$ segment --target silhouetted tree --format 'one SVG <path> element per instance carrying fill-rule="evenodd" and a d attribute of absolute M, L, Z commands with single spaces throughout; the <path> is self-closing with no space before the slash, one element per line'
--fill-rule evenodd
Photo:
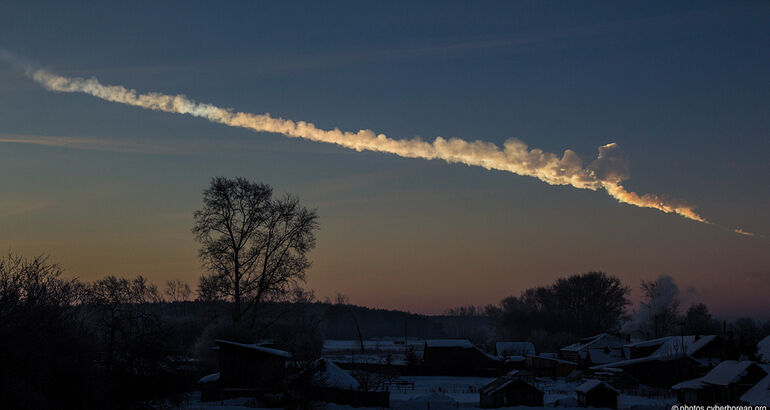
<path fill-rule="evenodd" d="M 146 368 L 152 368 L 159 362 L 163 355 L 162 351 L 146 348 L 151 347 L 163 348 L 162 338 L 163 334 L 160 321 L 147 304 L 160 302 L 161 298 L 156 286 L 150 283 L 142 276 L 131 279 L 108 276 L 86 286 L 84 300 L 92 315 L 92 320 L 101 338 L 104 354 L 104 364 L 108 372 L 139 374 L 144 373 Z"/>
<path fill-rule="evenodd" d="M 268 185 L 251 182 L 243 178 L 230 179 L 216 176 L 211 182 L 210 187 L 203 192 L 203 207 L 194 214 L 195 222 L 193 233 L 200 244 L 199 257 L 210 273 L 201 279 L 199 289 L 201 296 L 212 300 L 223 299 L 233 302 L 232 319 L 235 324 L 246 314 L 252 314 L 252 326 L 256 317 L 256 310 L 262 301 L 284 297 L 291 286 L 304 280 L 305 271 L 311 265 L 306 255 L 315 245 L 315 232 L 318 227 L 316 212 L 301 206 L 298 198 L 288 195 L 274 199 L 272 188 Z"/>
<path fill-rule="evenodd" d="M 719 332 L 720 328 L 719 322 L 712 317 L 706 305 L 701 303 L 691 305 L 688 309 L 684 319 L 686 333 L 694 335 L 715 334 Z"/>
<path fill-rule="evenodd" d="M 166 281 L 166 287 L 164 292 L 169 302 L 179 302 L 188 301 L 191 294 L 191 290 L 189 284 L 177 279 L 177 280 Z"/>
<path fill-rule="evenodd" d="M 61 277 L 63 272 L 60 266 L 50 262 L 46 256 L 40 256 L 29 259 L 10 253 L 0 258 L 0 407 L 9 409 L 72 408 L 88 408 L 87 401 L 99 393 L 89 391 L 92 353 L 88 348 L 87 332 L 82 331 L 78 318 L 79 286 L 77 280 L 66 280 Z"/>
<path fill-rule="evenodd" d="M 498 331 L 502 337 L 533 341 L 539 343 L 541 347 L 554 347 L 559 342 L 603 332 L 616 332 L 625 314 L 625 308 L 628 304 L 629 289 L 623 285 L 618 278 L 601 272 L 588 272 L 559 279 L 549 286 L 528 289 L 517 297 L 512 296 L 503 300 L 499 307 L 488 306 L 485 311 L 490 318 L 498 324 Z"/>
<path fill-rule="evenodd" d="M 749 317 L 743 317 L 737 319 L 730 324 L 730 329 L 733 334 L 739 354 L 743 355 L 748 359 L 753 360 L 757 360 L 757 344 L 760 340 L 760 329 L 755 320 Z"/>
<path fill-rule="evenodd" d="M 622 285 L 620 279 L 613 276 L 609 276 L 602 272 L 590 272 L 558 279 L 551 289 L 555 296 L 557 309 L 561 318 L 566 322 L 568 330 L 579 336 L 587 336 L 603 332 L 615 332 L 619 329 L 620 321 L 624 316 L 626 307 L 629 303 L 627 297 L 630 292 L 629 288 Z"/>

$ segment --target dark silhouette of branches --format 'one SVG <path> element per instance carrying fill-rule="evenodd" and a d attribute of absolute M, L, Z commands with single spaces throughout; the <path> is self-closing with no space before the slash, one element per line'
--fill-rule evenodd
<path fill-rule="evenodd" d="M 302 206 L 297 198 L 289 195 L 275 198 L 271 187 L 265 184 L 253 183 L 243 178 L 232 179 L 217 177 L 212 180 L 210 187 L 203 192 L 203 207 L 194 213 L 195 223 L 193 232 L 200 245 L 199 258 L 210 273 L 202 278 L 198 289 L 202 300 L 226 300 L 233 303 L 232 320 L 237 324 L 245 314 L 252 314 L 252 327 L 256 316 L 256 310 L 261 302 L 283 298 L 291 287 L 304 280 L 305 272 L 310 265 L 307 254 L 315 245 L 315 235 L 318 225 L 316 212 Z"/>

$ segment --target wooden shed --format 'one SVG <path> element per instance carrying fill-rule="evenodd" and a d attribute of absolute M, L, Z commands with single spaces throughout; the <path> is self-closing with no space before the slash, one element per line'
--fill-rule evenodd
<path fill-rule="evenodd" d="M 286 362 L 291 358 L 291 354 L 284 351 L 255 344 L 245 344 L 222 340 L 215 340 L 219 358 L 219 374 L 218 383 L 220 387 L 229 389 L 236 388 L 254 389 L 258 391 L 269 391 L 281 382 L 286 374 Z"/>
<path fill-rule="evenodd" d="M 543 391 L 519 377 L 515 376 L 502 376 L 480 389 L 479 392 L 480 397 L 479 402 L 481 408 L 496 408 L 503 407 L 524 406 L 543 407 L 544 395 Z"/>
<path fill-rule="evenodd" d="M 617 409 L 618 390 L 616 390 L 608 384 L 599 380 L 588 380 L 576 388 L 578 405 L 582 407 L 591 407 Z"/>

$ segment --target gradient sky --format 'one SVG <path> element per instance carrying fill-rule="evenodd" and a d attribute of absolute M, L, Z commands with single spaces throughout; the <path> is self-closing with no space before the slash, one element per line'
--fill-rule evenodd
<path fill-rule="evenodd" d="M 148 92 L 182 93 L 194 99 L 240 110 L 312 122 L 320 127 L 356 131 L 364 127 L 397 138 L 444 136 L 501 143 L 512 136 L 551 153 L 574 149 L 587 163 L 596 157 L 598 146 L 616 141 L 630 157 L 631 177 L 624 186 L 637 192 L 665 194 L 698 205 L 697 212 L 721 226 L 759 233 L 753 238 L 660 212 L 621 204 L 603 193 L 548 185 L 532 178 L 460 165 L 365 152 L 213 124 L 200 119 L 124 106 L 84 95 L 48 92 L 7 63 L 0 66 L 0 247 L 28 255 L 46 252 L 73 275 L 88 281 L 109 274 L 129 276 L 144 274 L 159 283 L 176 277 L 195 284 L 201 272 L 192 235 L 192 212 L 201 205 L 201 193 L 214 175 L 243 176 L 298 195 L 305 204 L 318 209 L 321 225 L 308 282 L 320 298 L 342 292 L 355 304 L 433 313 L 458 305 L 491 303 L 570 273 L 599 269 L 618 276 L 637 293 L 639 282 L 665 274 L 674 276 L 689 302 L 706 302 L 717 315 L 769 315 L 770 299 L 770 2 L 640 2 L 633 4 L 543 2 L 426 2 L 394 5 L 382 2 L 315 3 L 107 2 L 0 2 L 0 48 L 61 75 L 87 77 Z"/>

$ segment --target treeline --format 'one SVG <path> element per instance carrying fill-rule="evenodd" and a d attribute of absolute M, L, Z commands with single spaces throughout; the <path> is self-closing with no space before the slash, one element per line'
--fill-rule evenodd
<path fill-rule="evenodd" d="M 124 408 L 135 405 L 137 400 L 151 400 L 187 390 L 195 375 L 189 367 L 188 353 L 201 329 L 199 321 L 162 315 L 153 307 L 164 300 L 156 287 L 141 276 L 130 280 L 111 276 L 89 283 L 63 278 L 61 267 L 44 257 L 28 259 L 12 254 L 0 258 L 0 394 L 4 408 L 27 409 Z"/>
<path fill-rule="evenodd" d="M 142 276 L 128 279 L 110 276 L 90 282 L 64 278 L 62 267 L 42 256 L 29 259 L 10 253 L 0 258 L 0 394 L 4 408 L 24 409 L 157 408 L 158 402 L 178 403 L 186 392 L 194 390 L 199 376 L 217 371 L 216 359 L 211 349 L 213 340 L 221 338 L 246 343 L 269 339 L 278 347 L 292 352 L 297 359 L 312 360 L 320 356 L 324 338 L 348 339 L 407 336 L 421 338 L 461 337 L 465 333 L 449 317 L 431 317 L 403 312 L 352 306 L 342 297 L 334 303 L 316 301 L 312 292 L 296 288 L 284 298 L 261 303 L 254 315 L 236 322 L 231 318 L 232 302 L 195 299 L 189 285 L 179 281 L 168 281 L 162 289 Z"/>
<path fill-rule="evenodd" d="M 464 336 L 480 344 L 494 340 L 532 341 L 539 351 L 554 351 L 579 339 L 601 333 L 609 333 L 637 339 L 650 339 L 674 335 L 719 334 L 732 339 L 740 353 L 748 358 L 756 359 L 756 348 L 758 341 L 770 334 L 770 321 L 758 321 L 750 317 L 744 317 L 729 321 L 714 318 L 705 303 L 694 303 L 684 308 L 679 288 L 671 276 L 662 276 L 652 281 L 642 281 L 640 287 L 642 297 L 638 306 L 633 307 L 629 299 L 630 288 L 622 284 L 619 278 L 600 272 L 587 272 L 558 279 L 550 285 L 527 289 L 519 295 L 505 298 L 500 303 L 483 307 L 467 306 L 448 310 L 447 314 L 459 322 L 468 318 L 487 319 L 475 321 L 478 327 L 469 327 Z"/>

